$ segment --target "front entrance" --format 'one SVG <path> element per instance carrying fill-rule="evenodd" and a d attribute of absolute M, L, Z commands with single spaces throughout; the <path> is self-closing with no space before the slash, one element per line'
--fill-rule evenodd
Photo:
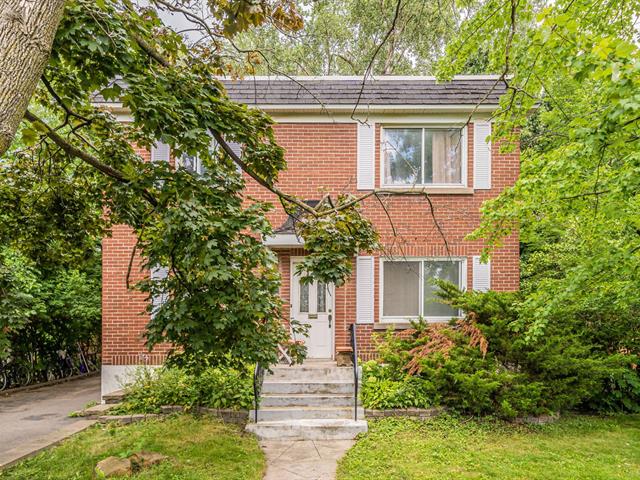
<path fill-rule="evenodd" d="M 307 348 L 307 358 L 321 358 L 328 359 L 333 358 L 334 324 L 334 306 L 335 302 L 334 285 L 317 282 L 302 284 L 299 277 L 295 272 L 296 265 L 301 259 L 292 259 L 291 264 L 291 318 L 309 326 L 305 344 Z"/>

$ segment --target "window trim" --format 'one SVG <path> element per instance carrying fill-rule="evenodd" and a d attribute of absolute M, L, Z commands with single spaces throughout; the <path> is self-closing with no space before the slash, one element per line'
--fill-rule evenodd
<path fill-rule="evenodd" d="M 379 152 L 380 160 L 379 164 L 380 180 L 380 187 L 388 190 L 427 189 L 439 190 L 437 189 L 449 190 L 453 188 L 464 188 L 468 187 L 468 126 L 460 124 L 459 122 L 439 122 L 437 123 L 416 123 L 382 124 L 380 128 L 380 135 Z M 442 183 L 390 184 L 386 184 L 384 175 L 385 167 L 385 162 L 384 147 L 387 129 L 401 129 L 420 128 L 422 131 L 422 140 L 421 157 L 422 165 L 424 168 L 424 131 L 427 129 L 450 129 L 455 127 L 462 128 L 461 137 L 461 183 Z"/>
<path fill-rule="evenodd" d="M 196 170 L 189 170 L 185 167 L 183 156 L 184 158 L 185 154 L 175 158 L 176 168 L 184 168 L 194 174 L 199 175 L 204 175 L 205 171 L 205 168 L 202 162 L 200 155 L 195 155 L 196 161 Z M 216 153 L 220 147 L 218 142 L 212 138 L 210 145 L 210 149 L 211 153 Z M 235 148 L 240 150 L 236 153 L 242 158 L 242 150 L 243 148 L 241 144 L 234 142 L 229 142 L 229 144 L 233 149 Z M 242 176 L 243 171 L 239 164 L 235 164 L 236 171 Z"/>
<path fill-rule="evenodd" d="M 424 311 L 424 261 L 456 261 L 460 262 L 461 272 L 459 286 L 462 290 L 466 290 L 468 282 L 467 257 L 461 256 L 447 256 L 443 257 L 435 256 L 420 256 L 418 257 L 405 257 L 393 259 L 385 258 L 380 258 L 379 263 L 379 281 L 378 286 L 379 308 L 379 317 L 380 323 L 395 324 L 407 324 L 412 320 L 417 320 Z M 414 261 L 420 262 L 419 285 L 419 315 L 414 317 L 400 316 L 383 316 L 384 298 L 384 262 L 407 262 Z M 457 316 L 422 316 L 429 323 L 440 323 L 447 322 L 452 318 L 462 318 L 463 314 L 460 309 Z"/>
<path fill-rule="evenodd" d="M 204 167 L 203 166 L 202 161 L 199 155 L 195 155 L 196 169 L 192 170 L 186 167 L 184 158 L 186 154 L 184 154 L 176 158 L 176 167 L 185 169 L 193 174 L 202 175 L 204 171 Z"/>

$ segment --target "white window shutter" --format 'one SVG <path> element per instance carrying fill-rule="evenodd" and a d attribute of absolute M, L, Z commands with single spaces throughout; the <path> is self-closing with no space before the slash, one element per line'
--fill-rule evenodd
<path fill-rule="evenodd" d="M 491 286 L 491 269 L 490 260 L 486 263 L 480 263 L 481 256 L 473 256 L 473 290 L 483 292 L 490 290 Z"/>
<path fill-rule="evenodd" d="M 160 162 L 164 161 L 168 162 L 170 158 L 170 149 L 169 145 L 161 142 L 156 142 L 151 149 L 151 162 Z"/>
<path fill-rule="evenodd" d="M 362 190 L 369 190 L 375 188 L 375 123 L 369 122 L 368 124 L 358 123 L 357 134 L 357 189 Z"/>
<path fill-rule="evenodd" d="M 228 144 L 231 149 L 237 156 L 241 158 L 242 156 L 242 146 L 240 143 L 234 142 L 228 142 Z"/>
<path fill-rule="evenodd" d="M 491 134 L 491 122 L 483 121 L 476 121 L 474 124 L 474 157 L 473 161 L 474 165 L 474 189 L 491 189 L 491 172 L 492 164 L 491 141 L 486 140 Z"/>
<path fill-rule="evenodd" d="M 168 276 L 168 267 L 156 267 L 151 269 L 150 273 L 150 277 L 152 281 L 160 281 L 164 279 Z M 151 315 L 153 317 L 161 306 L 165 302 L 167 298 L 167 293 L 162 294 L 153 296 L 151 300 L 152 304 L 152 308 Z"/>
<path fill-rule="evenodd" d="M 358 256 L 356 260 L 356 323 L 374 323 L 374 258 L 370 256 Z"/>

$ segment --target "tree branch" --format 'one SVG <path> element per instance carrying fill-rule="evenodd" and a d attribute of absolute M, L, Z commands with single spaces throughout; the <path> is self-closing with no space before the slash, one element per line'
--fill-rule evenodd
<path fill-rule="evenodd" d="M 210 133 L 229 157 L 245 172 L 255 181 L 281 199 L 294 205 L 316 218 L 329 215 L 355 206 L 362 201 L 372 196 L 385 195 L 416 195 L 424 197 L 428 202 L 431 215 L 438 231 L 443 240 L 447 253 L 451 254 L 448 242 L 441 226 L 437 220 L 433 204 L 429 195 L 424 188 L 422 189 L 399 192 L 392 190 L 376 189 L 355 198 L 339 206 L 319 212 L 314 208 L 297 198 L 282 191 L 258 175 L 236 154 L 220 132 L 210 129 Z M 171 68 L 171 62 L 164 57 L 138 35 L 133 32 L 132 37 L 148 55 L 166 68 Z M 376 54 L 393 31 L 399 15 L 402 0 L 398 0 L 392 26 L 383 40 L 376 50 Z M 375 58 L 372 58 L 369 67 L 371 67 Z M 361 91 L 362 95 L 366 74 Z"/>
<path fill-rule="evenodd" d="M 379 52 L 396 28 L 397 21 L 399 17 L 400 11 L 402 4 L 402 0 L 397 0 L 394 15 L 391 26 L 375 50 L 364 73 L 363 78 L 358 95 L 357 100 L 352 111 L 351 116 L 352 119 L 362 123 L 360 120 L 354 117 L 361 100 L 364 90 L 366 84 L 367 78 L 371 73 L 373 66 L 373 64 Z"/>
<path fill-rule="evenodd" d="M 30 111 L 28 109 L 25 113 L 25 118 L 30 122 L 38 125 L 45 130 L 45 135 L 69 155 L 80 159 L 86 163 L 92 166 L 107 176 L 125 184 L 131 183 L 124 173 L 102 162 L 97 158 L 72 144 L 65 139 L 60 135 L 46 123 Z M 148 192 L 144 191 L 143 195 L 148 202 L 153 206 L 157 206 L 157 200 Z"/>

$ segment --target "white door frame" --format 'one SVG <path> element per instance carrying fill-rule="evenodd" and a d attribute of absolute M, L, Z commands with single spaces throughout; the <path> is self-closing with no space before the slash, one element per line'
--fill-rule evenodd
<path fill-rule="evenodd" d="M 330 309 L 329 314 L 331 319 L 330 324 L 331 325 L 329 335 L 331 348 L 330 359 L 335 359 L 335 324 L 336 320 L 335 311 L 335 284 L 331 290 L 332 294 L 328 295 L 329 299 L 328 305 Z M 294 282 L 296 282 L 295 273 L 295 263 L 302 261 L 305 256 L 290 256 L 290 277 L 289 294 L 290 314 L 290 318 L 293 318 L 294 298 Z"/>

